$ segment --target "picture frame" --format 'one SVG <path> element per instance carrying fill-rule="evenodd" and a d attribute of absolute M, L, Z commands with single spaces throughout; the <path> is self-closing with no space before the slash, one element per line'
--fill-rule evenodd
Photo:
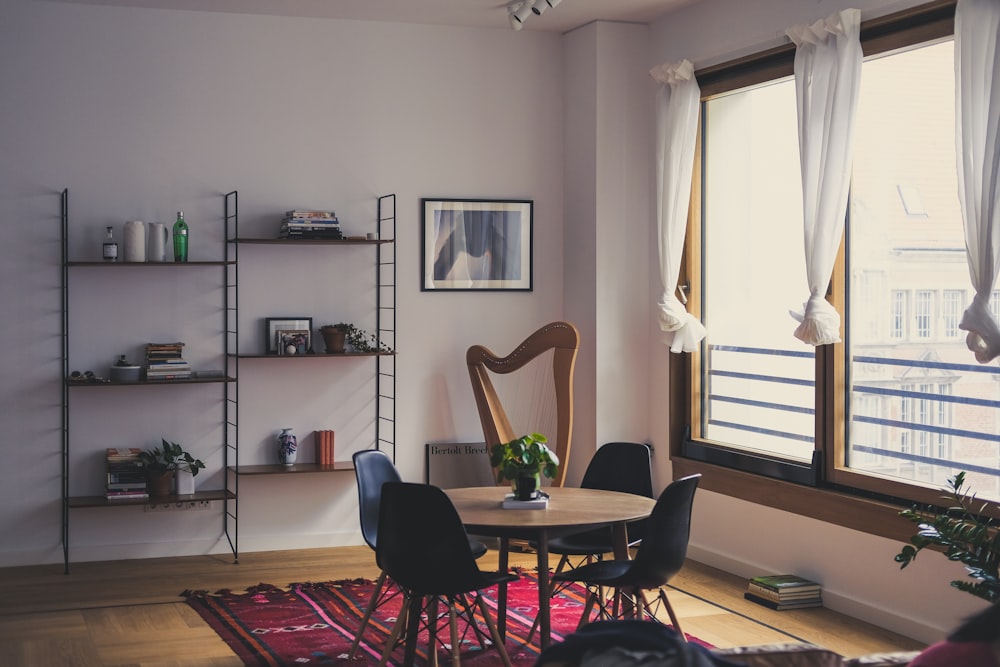
<path fill-rule="evenodd" d="M 273 317 L 269 317 L 264 319 L 264 330 L 265 350 L 266 354 L 279 354 L 279 348 L 278 344 L 280 340 L 278 336 L 279 331 L 289 332 L 288 331 L 308 332 L 309 336 L 309 344 L 306 351 L 311 351 L 311 333 L 313 328 L 311 317 L 287 317 L 281 318 Z"/>
<path fill-rule="evenodd" d="M 311 350 L 311 331 L 307 329 L 278 329 L 276 332 L 276 345 L 277 353 L 281 356 L 301 355 L 308 354 Z M 288 351 L 291 349 L 295 351 Z"/>
<path fill-rule="evenodd" d="M 533 291 L 533 286 L 533 204 L 533 200 L 421 198 L 422 238 L 421 291 Z"/>

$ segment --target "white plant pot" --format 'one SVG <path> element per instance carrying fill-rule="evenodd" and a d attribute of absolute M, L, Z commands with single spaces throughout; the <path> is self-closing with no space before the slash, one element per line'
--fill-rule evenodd
<path fill-rule="evenodd" d="M 194 476 L 189 470 L 179 469 L 175 473 L 176 492 L 178 495 L 195 494 L 195 487 Z"/>

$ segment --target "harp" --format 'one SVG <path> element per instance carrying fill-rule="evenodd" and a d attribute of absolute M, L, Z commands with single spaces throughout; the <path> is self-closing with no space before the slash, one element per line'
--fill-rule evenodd
<path fill-rule="evenodd" d="M 575 326 L 567 322 L 556 321 L 545 325 L 530 335 L 507 356 L 499 357 L 482 345 L 474 345 L 468 349 L 466 357 L 473 390 L 488 450 L 495 444 L 508 442 L 525 434 L 514 430 L 489 374 L 508 375 L 524 368 L 531 362 L 551 350 L 551 378 L 554 383 L 556 436 L 553 448 L 560 461 L 556 478 L 551 481 L 553 486 L 562 486 L 565 479 L 572 438 L 573 404 L 572 382 L 580 335 Z"/>

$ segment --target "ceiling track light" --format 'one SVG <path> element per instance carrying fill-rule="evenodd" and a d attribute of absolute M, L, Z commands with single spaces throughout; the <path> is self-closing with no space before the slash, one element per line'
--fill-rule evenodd
<path fill-rule="evenodd" d="M 550 8 L 557 6 L 563 0 L 516 0 L 507 4 L 507 9 L 511 26 L 516 31 L 521 30 L 526 19 L 533 14 L 536 15 L 541 15 Z"/>

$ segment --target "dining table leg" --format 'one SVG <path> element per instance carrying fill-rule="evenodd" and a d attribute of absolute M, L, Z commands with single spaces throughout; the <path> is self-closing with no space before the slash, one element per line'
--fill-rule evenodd
<path fill-rule="evenodd" d="M 548 547 L 548 532 L 542 528 L 539 532 L 537 543 L 537 560 L 539 605 L 538 614 L 540 638 L 540 645 L 543 649 L 549 646 L 551 641 L 550 594 L 549 560 Z"/>
<path fill-rule="evenodd" d="M 506 641 L 508 586 L 507 582 L 501 582 L 498 587 L 497 626 L 499 635 L 504 642 Z M 499 540 L 498 565 L 498 571 L 505 573 L 509 570 L 509 553 L 510 539 L 502 536 Z"/>

